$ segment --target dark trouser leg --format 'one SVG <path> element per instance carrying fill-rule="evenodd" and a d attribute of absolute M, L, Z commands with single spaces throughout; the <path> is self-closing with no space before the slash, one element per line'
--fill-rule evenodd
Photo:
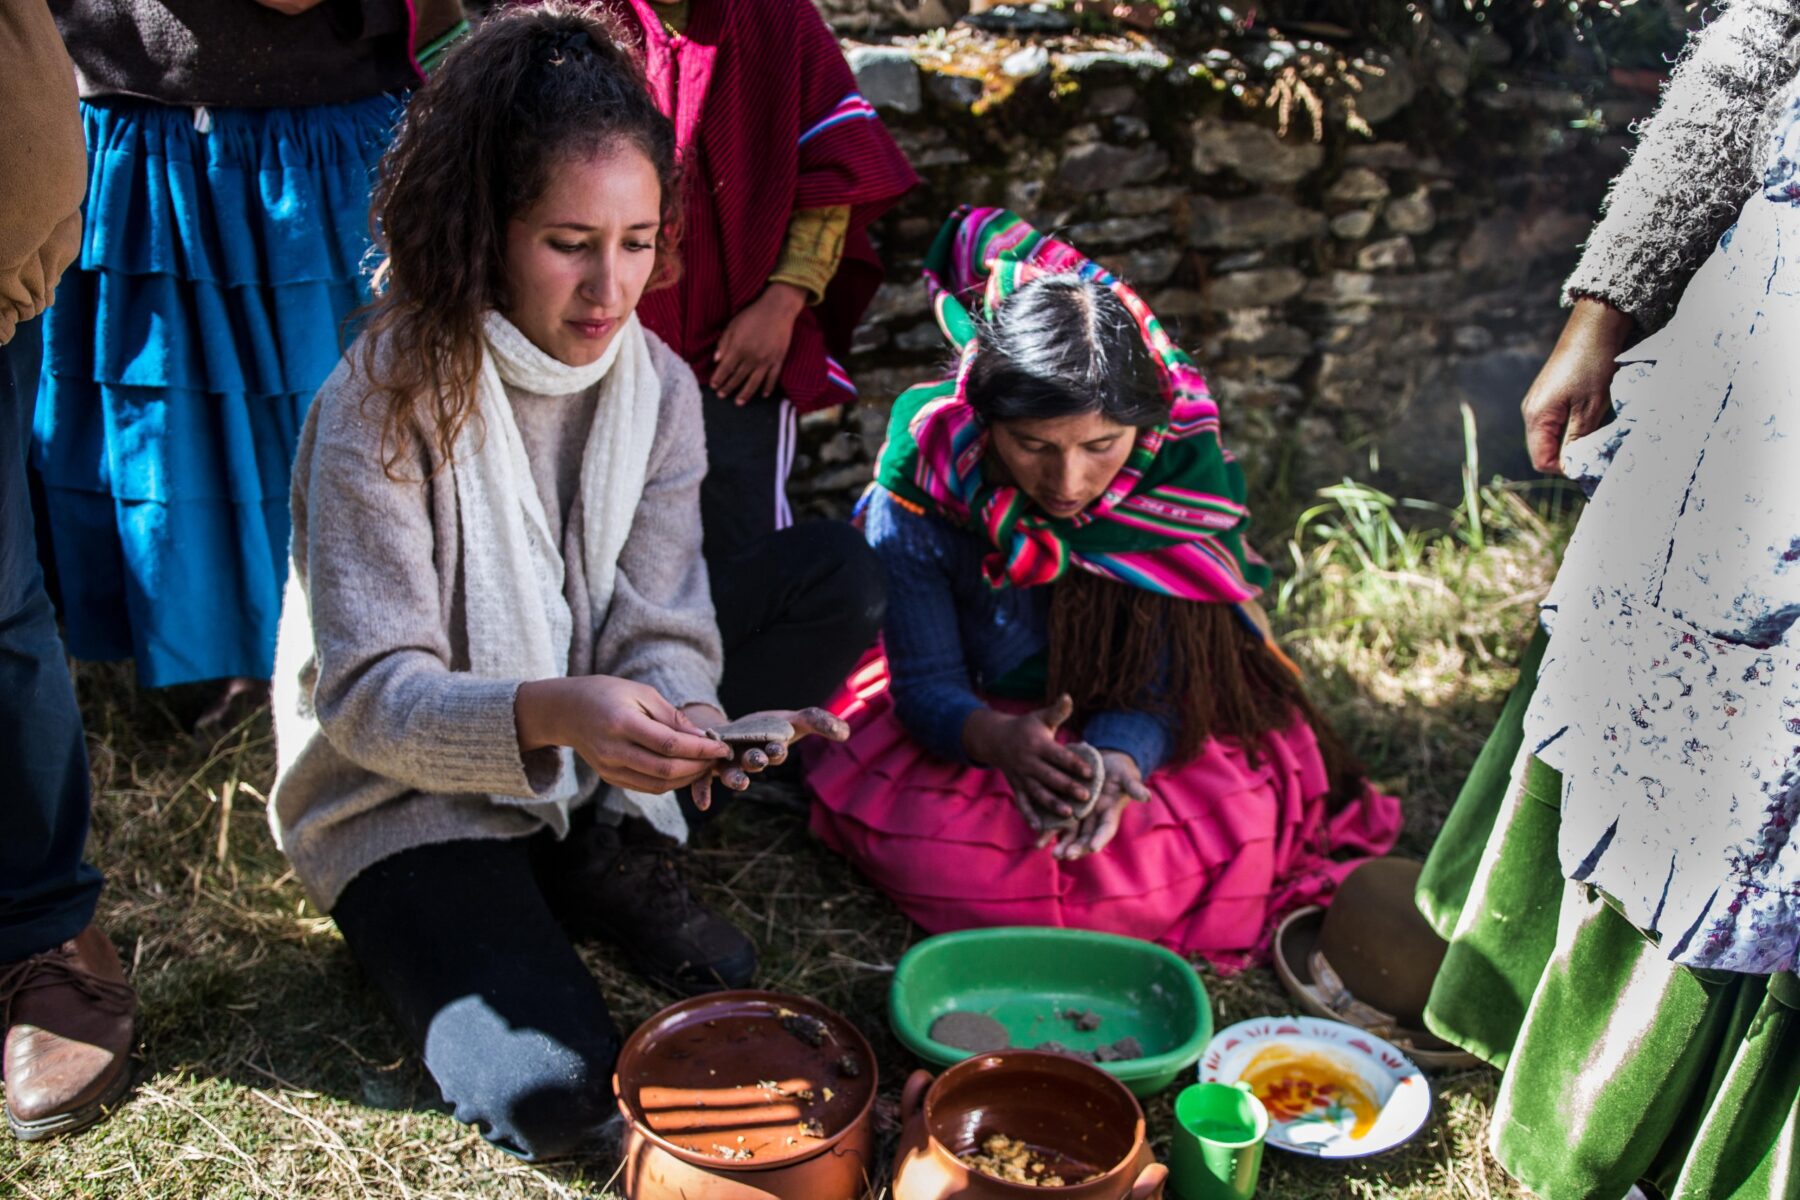
<path fill-rule="evenodd" d="M 685 996 L 751 985 L 756 969 L 756 948 L 747 935 L 695 898 L 680 874 L 674 855 L 676 845 L 639 818 L 628 818 L 616 824 L 598 817 L 599 798 L 572 813 L 569 834 L 560 842 L 545 834 L 532 839 L 533 865 L 548 906 L 573 936 L 606 940 L 624 951 L 634 969 L 644 978 Z M 694 813 L 688 792 L 680 793 L 685 810 Z"/>
<path fill-rule="evenodd" d="M 52 609 L 43 588 L 25 473 L 32 392 L 16 384 L 8 348 L 0 345 L 0 963 L 26 958 L 74 937 L 90 923 L 101 885 L 100 874 L 82 861 L 90 810 L 89 781 L 81 721 Z"/>
<path fill-rule="evenodd" d="M 709 563 L 711 586 L 724 649 L 725 667 L 719 696 L 729 716 L 771 708 L 789 709 L 819 704 L 829 697 L 876 638 L 885 609 L 885 586 L 880 564 L 858 530 L 840 521 L 812 521 L 765 536 L 734 557 Z"/>
<path fill-rule="evenodd" d="M 704 547 L 725 653 L 721 699 L 729 716 L 770 708 L 798 708 L 823 702 L 842 681 L 877 634 L 886 604 L 882 570 L 859 532 L 842 522 L 818 521 L 790 527 L 784 495 L 798 429 L 790 407 L 777 396 L 738 407 L 709 388 L 702 391 L 709 468 L 701 493 Z"/>
<path fill-rule="evenodd" d="M 44 317 L 40 316 L 17 326 L 7 351 L 12 360 L 14 379 L 24 401 L 26 440 L 29 447 L 32 420 L 31 414 L 39 383 L 43 356 L 43 333 Z M 40 473 L 27 462 L 26 474 L 34 516 L 38 561 L 44 577 L 44 588 L 54 605 L 60 605 L 59 583 L 55 571 L 54 555 L 51 546 L 46 493 Z"/>
<path fill-rule="evenodd" d="M 784 479 L 792 458 L 794 426 L 775 405 L 761 401 L 740 409 L 707 391 L 708 476 L 702 490 L 704 548 L 725 656 L 719 696 L 727 715 L 737 716 L 765 709 L 795 709 L 823 703 L 840 684 L 877 635 L 886 606 L 883 569 L 858 530 L 840 521 L 814 521 L 779 529 L 773 498 L 777 477 Z M 683 795 L 683 808 L 692 824 L 706 820 Z M 797 758 L 770 774 L 795 777 Z"/>
<path fill-rule="evenodd" d="M 792 410 L 779 395 L 758 399 L 740 407 L 708 388 L 701 389 L 709 468 L 701 490 L 704 556 L 709 565 L 734 558 L 763 537 L 792 523 L 784 493 L 792 464 L 797 427 Z"/>
<path fill-rule="evenodd" d="M 552 915 L 534 876 L 527 841 L 461 841 L 415 848 L 378 863 L 354 878 L 332 912 L 364 974 L 385 997 L 458 1119 L 477 1126 L 490 1141 L 525 1158 L 543 1161 L 580 1150 L 615 1111 L 609 1079 L 621 1040 L 597 985 Z"/>

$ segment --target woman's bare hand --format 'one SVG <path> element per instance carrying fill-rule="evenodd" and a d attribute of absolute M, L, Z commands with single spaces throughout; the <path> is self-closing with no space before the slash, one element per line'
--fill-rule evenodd
<path fill-rule="evenodd" d="M 650 686 L 611 676 L 584 676 L 541 680 L 521 684 L 514 698 L 515 722 L 522 752 L 553 746 L 570 746 L 604 781 L 612 785 L 654 794 L 710 780 L 719 762 L 731 759 L 731 750 L 722 742 L 708 737 L 690 720 Z"/>
<path fill-rule="evenodd" d="M 1086 803 L 1091 767 L 1079 754 L 1056 741 L 1056 730 L 1071 717 L 1073 706 L 1069 696 L 1064 695 L 1042 709 L 1014 716 L 987 709 L 977 710 L 966 722 L 963 733 L 964 746 L 974 758 L 1001 771 L 1012 789 L 1016 806 L 1034 833 L 1042 833 L 1072 817 L 1079 805 Z"/>
<path fill-rule="evenodd" d="M 1557 343 L 1527 393 L 1521 406 L 1526 426 L 1526 442 L 1534 466 L 1544 473 L 1561 474 L 1561 450 L 1566 443 L 1601 427 L 1610 409 L 1610 386 L 1617 369 L 1616 359 L 1633 329 L 1632 318 L 1599 298 L 1584 297 L 1577 299 Z"/>
<path fill-rule="evenodd" d="M 1053 853 L 1060 860 L 1073 861 L 1104 849 L 1117 835 L 1127 803 L 1133 800 L 1148 801 L 1149 793 L 1142 782 L 1137 762 L 1128 754 L 1115 750 L 1101 750 L 1105 770 L 1100 796 L 1095 808 L 1074 828 L 1064 833 L 1056 843 Z"/>
<path fill-rule="evenodd" d="M 780 378 L 791 341 L 794 323 L 806 303 L 806 291 L 788 283 L 770 283 L 759 297 L 734 316 L 725 329 L 715 353 L 715 365 L 710 383 L 715 392 L 741 406 L 754 398 L 770 396 Z"/>

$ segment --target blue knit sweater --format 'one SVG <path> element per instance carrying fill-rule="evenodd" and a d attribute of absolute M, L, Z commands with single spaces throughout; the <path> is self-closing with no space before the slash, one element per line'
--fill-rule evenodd
<path fill-rule="evenodd" d="M 979 564 L 993 548 L 979 536 L 936 517 L 912 514 L 880 489 L 873 490 L 865 515 L 867 537 L 885 569 L 889 600 L 883 633 L 897 717 L 910 734 L 934 754 L 950 761 L 969 762 L 960 737 L 967 718 L 984 704 L 981 693 L 1047 647 L 1050 588 L 991 588 L 982 577 Z M 1146 778 L 1163 764 L 1173 748 L 1175 728 L 1167 718 L 1140 711 L 1107 711 L 1089 717 L 1081 733 L 1091 745 L 1130 754 Z"/>

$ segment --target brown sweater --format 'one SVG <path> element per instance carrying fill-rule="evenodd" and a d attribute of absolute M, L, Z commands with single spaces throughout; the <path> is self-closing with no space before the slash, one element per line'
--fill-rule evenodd
<path fill-rule="evenodd" d="M 51 303 L 56 282 L 79 248 L 82 203 L 87 176 L 85 151 L 71 65 L 48 11 L 39 0 L 8 0 L 0 5 L 0 187 L 0 345 L 10 341 L 18 323 L 31 319 Z"/>
<path fill-rule="evenodd" d="M 257 107 L 296 106 L 348 102 L 415 85 L 421 80 L 412 54 L 463 20 L 461 0 L 327 0 L 293 17 L 249 0 L 49 0 L 57 22 L 75 60 L 82 97 L 131 96 L 167 104 Z"/>

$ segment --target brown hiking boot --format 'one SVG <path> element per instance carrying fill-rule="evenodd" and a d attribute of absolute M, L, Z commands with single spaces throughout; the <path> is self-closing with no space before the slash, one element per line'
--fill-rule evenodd
<path fill-rule="evenodd" d="M 640 820 L 628 820 L 619 828 L 600 823 L 577 825 L 565 841 L 548 846 L 539 856 L 536 876 L 553 911 L 574 936 L 605 939 L 624 949 L 638 973 L 657 984 L 686 996 L 749 986 L 756 968 L 755 948 L 747 935 L 695 899 L 676 869 L 673 843 Z"/>
<path fill-rule="evenodd" d="M 21 1140 L 36 1140 L 80 1130 L 101 1119 L 127 1090 L 136 995 L 124 974 L 115 948 L 92 924 L 75 938 L 22 961 L 0 966 L 0 1014 L 5 1020 L 4 1073 L 8 1125 Z"/>

